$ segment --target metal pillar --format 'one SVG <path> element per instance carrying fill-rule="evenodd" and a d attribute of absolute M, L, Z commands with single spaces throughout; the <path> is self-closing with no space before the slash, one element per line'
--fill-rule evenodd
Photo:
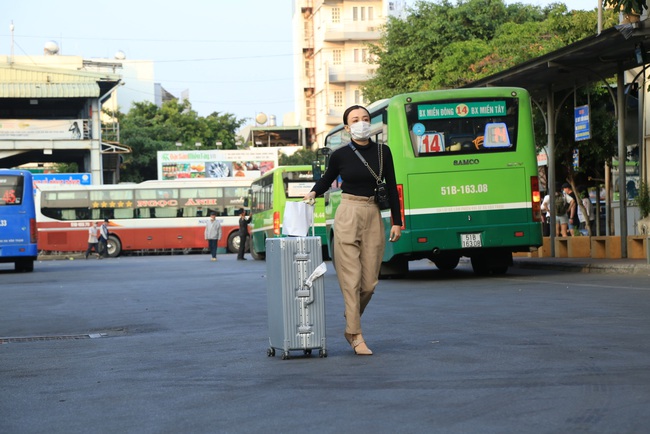
<path fill-rule="evenodd" d="M 555 258 L 555 249 L 554 240 L 556 235 L 556 221 L 555 204 L 553 199 L 556 189 L 555 152 L 555 123 L 556 121 L 553 89 L 550 85 L 547 90 L 547 135 L 548 157 L 548 171 L 547 188 L 551 203 L 550 211 L 550 256 Z"/>
<path fill-rule="evenodd" d="M 627 208 L 626 185 L 626 169 L 627 149 L 625 145 L 625 95 L 624 70 L 619 62 L 617 76 L 617 98 L 618 116 L 617 120 L 618 148 L 618 171 L 619 175 L 618 180 L 620 220 L 621 258 L 627 258 Z"/>

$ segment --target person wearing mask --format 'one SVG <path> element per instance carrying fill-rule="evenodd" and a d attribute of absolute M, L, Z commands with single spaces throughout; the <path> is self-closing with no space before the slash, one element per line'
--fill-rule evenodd
<path fill-rule="evenodd" d="M 205 240 L 207 240 L 211 256 L 211 261 L 217 261 L 217 248 L 218 242 L 221 238 L 222 234 L 221 222 L 216 219 L 216 212 L 212 211 L 210 214 L 210 218 L 207 220 L 204 235 Z"/>
<path fill-rule="evenodd" d="M 246 243 L 249 236 L 248 226 L 251 221 L 251 217 L 246 217 L 245 209 L 241 208 L 239 212 L 240 216 L 239 223 L 239 233 L 240 241 L 237 260 L 247 260 L 244 256 L 246 247 Z"/>
<path fill-rule="evenodd" d="M 353 140 L 347 146 L 343 146 L 332 153 L 326 171 L 304 198 L 310 204 L 316 196 L 321 196 L 340 175 L 342 182 L 341 202 L 336 211 L 335 218 L 336 233 L 333 247 L 337 277 L 344 299 L 346 323 L 345 337 L 356 355 L 373 355 L 362 334 L 361 318 L 378 284 L 379 275 L 385 244 L 385 230 L 378 203 L 375 198 L 378 185 L 384 178 L 393 225 L 389 228 L 389 240 L 395 243 L 401 236 L 401 218 L 392 155 L 389 146 L 376 144 L 370 137 L 370 114 L 364 106 L 353 105 L 344 112 L 343 121 Z"/>

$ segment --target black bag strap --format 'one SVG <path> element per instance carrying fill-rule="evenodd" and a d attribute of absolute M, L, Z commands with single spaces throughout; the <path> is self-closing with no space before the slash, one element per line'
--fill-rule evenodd
<path fill-rule="evenodd" d="M 349 146 L 355 153 L 376 180 L 377 185 L 382 183 L 383 159 L 383 152 L 381 144 L 377 144 L 378 148 L 379 164 L 379 175 L 376 174 L 369 164 L 352 143 L 353 142 L 349 142 Z"/>

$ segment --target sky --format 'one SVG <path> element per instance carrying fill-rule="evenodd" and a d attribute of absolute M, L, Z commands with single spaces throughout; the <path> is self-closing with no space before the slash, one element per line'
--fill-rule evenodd
<path fill-rule="evenodd" d="M 155 81 L 177 97 L 187 88 L 193 109 L 203 117 L 215 112 L 222 114 L 230 113 L 250 124 L 259 112 L 276 116 L 280 126 L 285 114 L 294 111 L 292 19 L 292 0 L 187 0 L 175 2 L 158 2 L 142 0 L 113 0 L 106 2 L 71 0 L 13 0 L 0 3 L 0 54 L 11 55 L 11 39 L 10 24 L 14 25 L 14 56 L 41 56 L 45 42 L 54 41 L 59 44 L 61 55 L 82 56 L 86 58 L 113 58 L 118 51 L 124 52 L 127 59 L 149 60 L 154 62 Z M 506 3 L 521 3 L 542 6 L 555 2 L 566 3 L 570 9 L 594 10 L 599 0 L 506 0 Z M 124 77 L 127 89 L 129 77 Z M 125 112 L 129 107 L 120 107 Z"/>

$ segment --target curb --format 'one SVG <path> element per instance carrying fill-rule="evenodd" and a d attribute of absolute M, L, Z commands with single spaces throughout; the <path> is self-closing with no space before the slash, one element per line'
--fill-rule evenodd
<path fill-rule="evenodd" d="M 592 262 L 576 260 L 577 261 L 568 261 L 564 258 L 557 260 L 531 259 L 531 260 L 514 259 L 513 266 L 521 268 L 532 269 L 540 269 L 587 273 L 614 274 L 650 274 L 650 264 L 643 262 L 636 263 L 624 262 Z"/>

